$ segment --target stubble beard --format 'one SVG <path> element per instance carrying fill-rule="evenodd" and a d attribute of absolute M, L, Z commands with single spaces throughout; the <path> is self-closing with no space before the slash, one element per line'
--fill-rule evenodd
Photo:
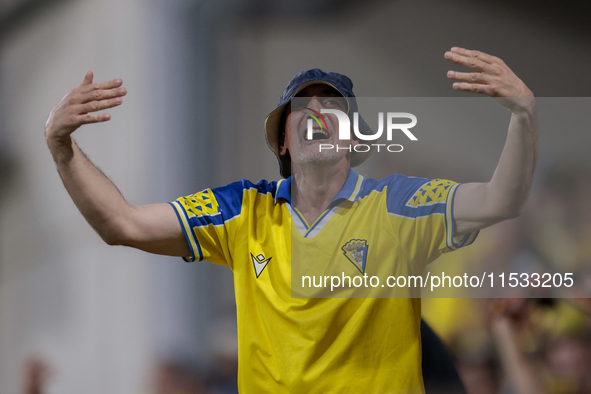
<path fill-rule="evenodd" d="M 296 156 L 292 156 L 292 161 L 303 164 L 315 164 L 313 163 L 324 164 L 334 162 L 336 162 L 341 159 L 343 155 L 336 151 L 336 149 L 329 149 L 331 150 L 318 151 L 312 150 L 304 152 L 298 152 Z"/>

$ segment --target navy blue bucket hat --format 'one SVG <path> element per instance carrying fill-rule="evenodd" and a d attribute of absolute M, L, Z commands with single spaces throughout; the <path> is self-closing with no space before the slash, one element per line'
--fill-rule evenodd
<path fill-rule="evenodd" d="M 328 85 L 337 90 L 341 95 L 347 99 L 348 105 L 348 116 L 353 123 L 353 113 L 358 111 L 357 103 L 352 89 L 353 85 L 352 81 L 346 76 L 338 73 L 330 72 L 326 72 L 319 69 L 312 69 L 307 71 L 301 72 L 295 75 L 289 83 L 281 96 L 278 106 L 268 115 L 265 121 L 266 139 L 269 148 L 274 152 L 278 159 L 280 167 L 280 173 L 285 179 L 291 175 L 291 163 L 289 157 L 279 155 L 279 138 L 280 124 L 284 110 L 294 96 L 309 85 L 318 84 L 323 84 Z M 372 154 L 373 148 L 366 152 L 352 152 L 351 157 L 351 167 L 359 166 L 363 162 Z M 374 134 L 370 128 L 359 114 L 359 131 L 363 134 Z"/>

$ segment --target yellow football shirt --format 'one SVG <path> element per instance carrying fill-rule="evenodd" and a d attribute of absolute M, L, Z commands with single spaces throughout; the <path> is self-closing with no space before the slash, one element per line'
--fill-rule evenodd
<path fill-rule="evenodd" d="M 420 298 L 390 298 L 387 292 L 373 298 L 371 285 L 331 292 L 324 286 L 315 286 L 324 274 L 331 273 L 349 277 L 376 276 L 384 283 L 387 276 L 421 275 L 423 268 L 442 253 L 470 244 L 478 233 L 465 235 L 461 240 L 454 240 L 453 199 L 458 184 L 447 180 L 416 178 L 396 174 L 379 181 L 362 177 L 351 170 L 345 184 L 327 210 L 314 224 L 308 224 L 291 203 L 290 178 L 277 182 L 260 181 L 256 184 L 245 180 L 178 199 L 172 202 L 192 251 L 186 261 L 205 260 L 228 266 L 233 270 L 237 311 L 239 358 L 238 386 L 241 394 L 256 393 L 424 393 L 421 369 Z M 299 288 L 292 293 L 292 278 Z M 309 287 L 303 277 L 310 277 Z"/>

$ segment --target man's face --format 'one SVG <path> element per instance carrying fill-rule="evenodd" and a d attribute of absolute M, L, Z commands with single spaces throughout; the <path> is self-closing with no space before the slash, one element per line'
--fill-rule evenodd
<path fill-rule="evenodd" d="M 356 144 L 356 141 L 344 141 L 338 139 L 338 118 L 332 114 L 323 114 L 326 125 L 319 119 L 324 127 L 320 127 L 316 121 L 309 114 L 314 114 L 314 110 L 319 113 L 321 109 L 335 109 L 347 112 L 347 101 L 338 91 L 328 85 L 316 84 L 305 88 L 294 97 L 286 109 L 288 113 L 285 126 L 285 135 L 283 143 L 280 147 L 279 153 L 284 156 L 289 149 L 292 163 L 296 164 L 336 162 L 350 156 L 347 146 Z M 313 140 L 308 140 L 308 119 L 312 119 L 313 129 Z M 334 149 L 320 149 L 320 144 L 328 144 L 341 147 L 338 152 Z"/>

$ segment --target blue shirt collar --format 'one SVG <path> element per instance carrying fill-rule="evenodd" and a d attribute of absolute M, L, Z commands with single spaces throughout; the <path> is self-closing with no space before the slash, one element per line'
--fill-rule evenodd
<path fill-rule="evenodd" d="M 350 170 L 346 182 L 330 204 L 330 208 L 339 203 L 343 200 L 356 201 L 358 197 L 363 177 L 360 176 L 351 169 Z M 277 190 L 275 198 L 275 203 L 279 197 L 280 198 L 284 199 L 291 204 L 291 191 L 292 175 L 289 178 L 278 181 Z"/>

